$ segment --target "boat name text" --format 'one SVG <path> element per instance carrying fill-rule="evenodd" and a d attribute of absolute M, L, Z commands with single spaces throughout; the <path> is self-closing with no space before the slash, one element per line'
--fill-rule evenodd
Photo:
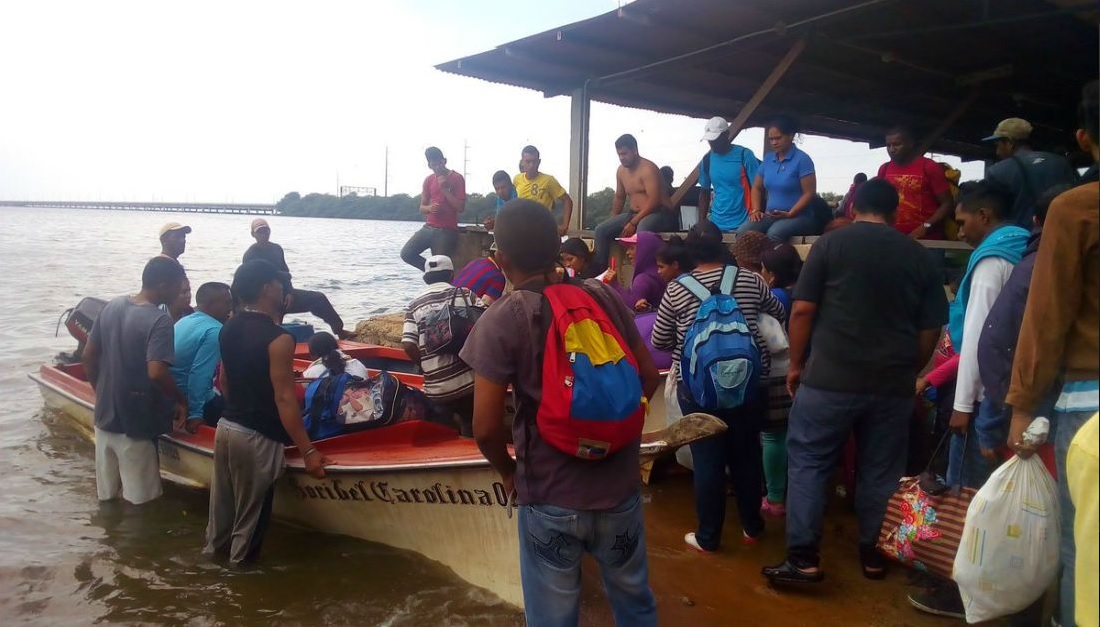
<path fill-rule="evenodd" d="M 458 488 L 438 482 L 433 485 L 414 487 L 399 487 L 388 481 L 348 481 L 336 479 L 307 484 L 296 477 L 290 477 L 289 482 L 300 499 L 318 500 L 375 502 L 391 504 L 432 504 L 493 507 L 506 507 L 507 501 L 503 484 L 499 481 L 492 483 L 491 490 Z"/>

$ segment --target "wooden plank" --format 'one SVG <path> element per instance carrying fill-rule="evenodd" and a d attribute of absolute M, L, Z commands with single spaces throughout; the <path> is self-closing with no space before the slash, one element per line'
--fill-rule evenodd
<path fill-rule="evenodd" d="M 776 65 L 768 76 L 730 124 L 729 132 L 731 140 L 737 136 L 749 119 L 805 48 L 807 44 L 806 39 L 799 39 L 792 46 L 786 54 Z M 679 206 L 685 195 L 696 183 L 698 179 L 698 166 L 696 166 L 673 195 L 671 201 L 673 207 Z"/>
<path fill-rule="evenodd" d="M 977 99 L 980 93 L 980 87 L 975 87 L 964 100 L 960 102 L 956 108 L 930 133 L 926 136 L 918 147 L 918 154 L 924 155 L 936 141 L 972 106 Z"/>

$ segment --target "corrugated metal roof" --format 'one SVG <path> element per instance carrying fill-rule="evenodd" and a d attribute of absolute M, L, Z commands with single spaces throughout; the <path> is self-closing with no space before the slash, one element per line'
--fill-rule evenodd
<path fill-rule="evenodd" d="M 881 144 L 884 129 L 901 123 L 925 132 L 935 128 L 977 89 L 973 104 L 932 147 L 938 152 L 985 159 L 990 153 L 980 142 L 1002 118 L 1017 116 L 1033 122 L 1038 145 L 1070 148 L 1075 108 L 1083 83 L 1098 77 L 1097 4 L 1091 0 L 748 0 L 638 0 L 615 11 L 499 46 L 491 50 L 436 66 L 443 71 L 540 91 L 549 96 L 567 94 L 587 84 L 592 100 L 692 117 L 734 116 L 794 42 L 804 37 L 809 45 L 750 120 L 753 126 L 782 111 L 799 117 L 808 133 Z"/>

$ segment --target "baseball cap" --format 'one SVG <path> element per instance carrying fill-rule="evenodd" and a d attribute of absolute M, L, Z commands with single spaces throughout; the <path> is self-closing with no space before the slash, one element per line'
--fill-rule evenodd
<path fill-rule="evenodd" d="M 174 231 L 182 230 L 186 234 L 192 233 L 192 228 L 189 226 L 183 225 L 177 222 L 169 222 L 162 226 L 159 231 L 159 237 L 163 237 L 167 233 Z"/>
<path fill-rule="evenodd" d="M 706 124 L 704 134 L 701 141 L 712 141 L 716 139 L 730 128 L 729 124 L 723 117 L 717 116 L 710 119 Z"/>
<path fill-rule="evenodd" d="M 1032 125 L 1026 120 L 1019 118 L 1009 118 L 1001 121 L 995 129 L 992 135 L 983 139 L 982 141 L 994 141 L 1002 139 L 1006 139 L 1016 141 L 1028 139 L 1033 129 Z"/>
<path fill-rule="evenodd" d="M 268 228 L 270 231 L 270 226 L 266 220 L 262 218 L 256 218 L 251 223 L 251 233 L 254 234 L 261 228 Z"/>
<path fill-rule="evenodd" d="M 433 255 L 426 260 L 425 267 L 425 274 L 433 272 L 444 271 L 454 271 L 453 263 L 450 257 L 443 255 Z"/>
<path fill-rule="evenodd" d="M 616 240 L 629 245 L 636 245 L 638 237 L 636 232 L 635 234 L 628 237 L 622 237 L 616 238 Z"/>

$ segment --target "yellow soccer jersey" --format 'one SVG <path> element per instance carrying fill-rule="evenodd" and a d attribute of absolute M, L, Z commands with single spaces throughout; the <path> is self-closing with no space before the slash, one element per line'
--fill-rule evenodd
<path fill-rule="evenodd" d="M 540 172 L 536 178 L 531 181 L 523 172 L 515 176 L 513 182 L 516 189 L 518 198 L 532 200 L 551 210 L 553 209 L 555 201 L 565 195 L 566 191 L 553 176 Z"/>

